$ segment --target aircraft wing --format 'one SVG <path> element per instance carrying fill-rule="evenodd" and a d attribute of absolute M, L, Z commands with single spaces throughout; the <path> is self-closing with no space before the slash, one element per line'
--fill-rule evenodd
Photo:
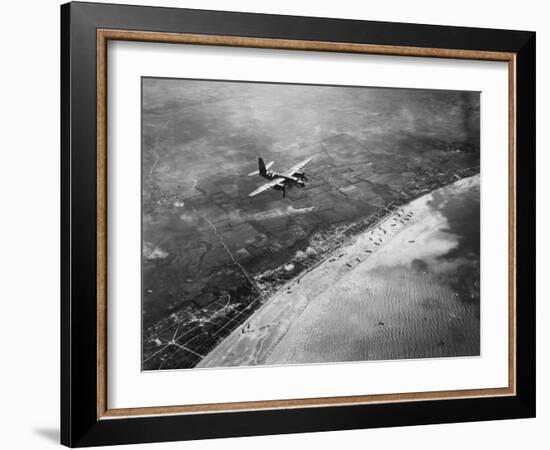
<path fill-rule="evenodd" d="M 287 176 L 291 177 L 292 176 L 298 171 L 302 170 L 308 162 L 309 163 L 313 158 L 311 157 L 307 159 L 294 166 L 288 171 Z"/>
<path fill-rule="evenodd" d="M 274 180 L 261 186 L 249 194 L 249 198 L 257 195 L 261 193 L 278 185 L 281 186 L 284 184 L 285 179 L 283 178 L 278 178 Z"/>

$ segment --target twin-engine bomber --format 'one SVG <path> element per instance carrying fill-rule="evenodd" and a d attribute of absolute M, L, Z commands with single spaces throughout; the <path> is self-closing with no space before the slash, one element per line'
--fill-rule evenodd
<path fill-rule="evenodd" d="M 263 185 L 249 194 L 249 198 L 255 196 L 269 189 L 282 191 L 284 199 L 286 196 L 286 190 L 295 186 L 300 187 L 304 187 L 308 179 L 303 169 L 312 159 L 311 157 L 292 167 L 288 172 L 284 174 L 269 170 L 274 162 L 272 161 L 266 165 L 260 156 L 258 159 L 258 170 L 249 174 L 249 176 L 259 175 L 264 178 L 270 180 L 270 182 Z"/>

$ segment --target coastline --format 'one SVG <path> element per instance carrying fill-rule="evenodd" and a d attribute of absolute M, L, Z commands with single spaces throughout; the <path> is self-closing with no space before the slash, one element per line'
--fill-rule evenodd
<path fill-rule="evenodd" d="M 401 259 L 421 258 L 422 248 L 432 248 L 427 243 L 444 223 L 443 218 L 433 214 L 426 205 L 438 191 L 466 188 L 472 183 L 479 183 L 479 174 L 460 180 L 426 194 L 390 212 L 360 234 L 354 236 L 299 276 L 283 285 L 274 293 L 242 324 L 237 327 L 198 363 L 196 367 L 220 367 L 294 363 L 356 360 L 354 355 L 324 355 L 302 348 L 301 352 L 304 356 L 298 357 L 299 351 L 293 348 L 293 341 L 306 342 L 310 336 L 304 336 L 304 327 L 297 325 L 297 319 L 304 315 L 306 324 L 319 322 L 320 318 L 343 293 L 334 289 L 344 289 L 380 265 L 387 264 L 390 258 L 395 265 Z M 375 328 L 363 334 L 380 334 L 380 329 L 387 328 L 382 320 L 377 320 L 374 316 L 381 313 L 374 306 L 370 307 L 373 318 L 371 325 Z M 443 254 L 457 244 L 447 240 L 439 240 L 435 251 Z M 371 359 L 392 358 L 385 355 L 370 354 L 361 354 L 360 359 Z M 370 279 L 373 285 L 381 290 L 383 284 Z M 437 348 L 431 352 L 438 355 L 446 350 Z M 404 357 L 398 352 L 392 351 L 395 357 Z M 306 333 L 315 334 L 316 330 L 312 328 Z M 310 308 L 314 303 L 316 307 Z"/>

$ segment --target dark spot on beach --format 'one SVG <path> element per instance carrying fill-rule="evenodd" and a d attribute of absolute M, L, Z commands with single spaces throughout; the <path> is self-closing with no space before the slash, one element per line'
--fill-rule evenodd
<path fill-rule="evenodd" d="M 411 268 L 416 271 L 419 272 L 427 272 L 428 270 L 428 265 L 424 260 L 420 259 L 414 259 L 411 263 Z"/>

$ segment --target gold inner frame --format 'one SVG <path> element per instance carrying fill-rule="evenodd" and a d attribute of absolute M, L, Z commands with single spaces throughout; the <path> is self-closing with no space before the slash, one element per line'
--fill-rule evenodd
<path fill-rule="evenodd" d="M 173 414 L 188 414 L 335 406 L 429 400 L 439 400 L 481 397 L 512 396 L 516 394 L 516 174 L 515 162 L 516 152 L 515 138 L 516 122 L 516 53 L 434 48 L 428 48 L 351 43 L 255 38 L 232 36 L 168 33 L 106 29 L 97 29 L 97 36 L 97 199 L 97 419 L 108 419 L 133 416 L 147 416 Z M 509 85 L 508 93 L 509 101 L 509 150 L 508 176 L 509 206 L 508 242 L 509 250 L 509 298 L 508 387 L 495 388 L 383 394 L 238 402 L 109 409 L 107 403 L 107 229 L 107 46 L 109 40 L 191 44 L 276 49 L 373 54 L 399 56 L 499 61 L 508 63 Z"/>

